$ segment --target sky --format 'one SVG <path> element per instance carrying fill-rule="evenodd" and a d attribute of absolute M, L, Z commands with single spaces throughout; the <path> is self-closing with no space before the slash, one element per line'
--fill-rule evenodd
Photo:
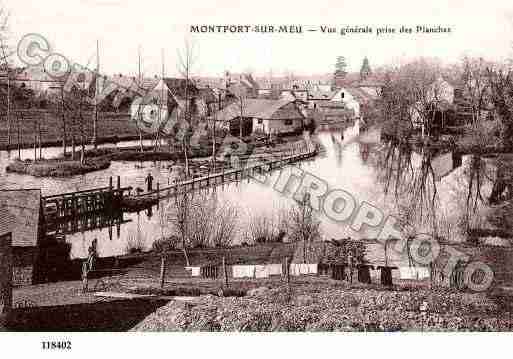
<path fill-rule="evenodd" d="M 464 55 L 479 56 L 500 61 L 513 56 L 513 1 L 492 0 L 475 2 L 458 0 L 413 2 L 409 1 L 318 0 L 305 2 L 282 0 L 238 1 L 234 0 L 214 1 L 195 0 L 177 1 L 61 0 L 3 0 L 3 5 L 10 13 L 10 42 L 13 47 L 26 33 L 38 33 L 51 43 L 51 50 L 83 65 L 95 66 L 96 40 L 100 42 L 100 60 L 101 72 L 109 74 L 138 74 L 138 47 L 141 46 L 143 74 L 147 76 L 161 75 L 163 62 L 166 76 L 177 76 L 177 50 L 183 49 L 185 37 L 194 43 L 196 52 L 192 73 L 197 76 L 221 76 L 226 69 L 233 72 L 250 71 L 258 75 L 266 75 L 271 71 L 275 77 L 289 71 L 299 75 L 332 73 L 337 56 L 346 56 L 350 71 L 358 71 L 365 56 L 369 58 L 372 67 L 404 61 L 421 56 L 438 57 L 447 62 L 456 62 Z M 374 34 L 324 34 L 319 31 L 300 34 L 268 34 L 256 33 L 234 34 L 190 34 L 190 25 L 278 25 L 293 24 L 316 30 L 323 25 L 339 28 L 347 26 L 371 26 L 374 30 Z M 401 34 L 375 35 L 376 28 L 385 26 L 397 28 L 402 26 L 413 27 L 419 25 L 451 27 L 451 34 Z"/>

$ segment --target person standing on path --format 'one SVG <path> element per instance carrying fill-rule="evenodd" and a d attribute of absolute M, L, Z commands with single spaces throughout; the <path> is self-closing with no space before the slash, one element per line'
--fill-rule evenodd
<path fill-rule="evenodd" d="M 88 249 L 88 256 L 87 263 L 88 271 L 91 271 L 95 269 L 96 260 L 97 256 L 97 238 L 94 238 L 92 242 L 90 247 Z"/>
<path fill-rule="evenodd" d="M 150 192 L 154 189 L 152 189 L 153 181 L 153 177 L 150 172 L 147 176 L 145 180 L 145 181 L 147 184 L 147 191 Z"/>

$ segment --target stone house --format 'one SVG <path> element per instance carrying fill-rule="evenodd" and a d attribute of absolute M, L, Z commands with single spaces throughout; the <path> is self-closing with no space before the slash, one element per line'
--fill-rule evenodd
<path fill-rule="evenodd" d="M 235 102 L 229 105 L 219 112 L 216 119 L 224 123 L 224 127 L 230 131 L 234 136 L 238 136 L 239 132 L 241 113 L 243 118 L 242 124 L 243 128 L 243 135 L 247 136 L 252 133 L 273 134 L 281 134 L 292 133 L 302 131 L 305 124 L 305 117 L 295 101 L 285 100 L 253 99 L 247 99 Z"/>
<path fill-rule="evenodd" d="M 30 285 L 38 282 L 39 275 L 40 249 L 40 244 L 44 234 L 43 221 L 41 207 L 41 191 L 38 189 L 25 189 L 21 190 L 0 190 L 0 205 L 3 209 L 3 213 L 1 213 L 0 230 L 1 233 L 12 232 L 12 248 L 13 282 L 13 286 Z"/>

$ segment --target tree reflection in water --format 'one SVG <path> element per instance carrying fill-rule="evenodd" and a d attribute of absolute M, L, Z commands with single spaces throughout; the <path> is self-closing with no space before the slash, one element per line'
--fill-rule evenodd
<path fill-rule="evenodd" d="M 421 231 L 428 231 L 434 235 L 439 235 L 440 215 L 437 210 L 439 206 L 439 200 L 437 184 L 437 176 L 432 165 L 432 159 L 437 154 L 434 150 L 422 147 L 414 150 L 408 142 L 396 141 L 389 141 L 382 144 L 381 148 L 373 152 L 371 157 L 377 171 L 377 181 L 381 184 L 386 201 L 391 204 L 394 214 L 398 220 L 404 234 L 408 237 L 414 236 Z"/>

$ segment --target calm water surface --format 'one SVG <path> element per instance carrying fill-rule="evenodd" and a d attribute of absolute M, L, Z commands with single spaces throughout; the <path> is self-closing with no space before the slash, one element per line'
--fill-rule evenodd
<path fill-rule="evenodd" d="M 343 131 L 343 140 L 340 132 L 323 132 L 316 134 L 326 151 L 312 160 L 304 162 L 299 165 L 303 169 L 328 182 L 330 187 L 344 190 L 352 194 L 358 202 L 366 201 L 386 210 L 387 205 L 392 201 L 383 195 L 383 186 L 379 176 L 379 164 L 375 160 L 383 149 L 379 141 L 379 130 L 372 129 L 364 135 L 358 137 L 358 124 Z M 160 184 L 166 184 L 173 180 L 172 162 L 112 162 L 110 169 L 64 179 L 48 178 L 43 179 L 30 176 L 5 173 L 5 166 L 9 160 L 8 152 L 0 152 L 0 176 L 3 181 L 0 188 L 41 188 L 43 195 L 47 195 L 92 188 L 108 185 L 109 177 L 121 175 L 121 186 L 144 187 L 144 178 L 150 172 Z M 171 199 L 161 201 L 160 206 L 139 213 L 123 214 L 123 220 L 127 222 L 120 225 L 119 231 L 106 228 L 67 235 L 65 240 L 71 244 L 71 258 L 82 258 L 87 256 L 87 249 L 93 239 L 98 238 L 98 254 L 103 257 L 126 254 L 128 238 L 136 238 L 143 243 L 146 249 L 150 249 L 153 241 L 170 232 L 161 215 Z M 217 188 L 216 195 L 220 202 L 226 201 L 239 207 L 241 228 L 249 217 L 261 212 L 271 213 L 291 206 L 295 203 L 290 196 L 278 193 L 270 186 L 246 179 L 241 182 L 228 184 Z M 351 230 L 347 224 L 337 224 L 321 216 L 323 237 L 330 238 L 373 236 L 369 231 L 357 233 Z M 441 180 L 439 192 L 442 197 L 451 195 L 454 173 Z M 61 148 L 48 148 L 44 150 L 44 157 L 58 156 L 61 152 Z M 30 158 L 33 154 L 33 150 L 24 150 L 21 158 Z M 414 155 L 411 162 L 416 166 L 421 162 L 420 155 Z M 139 144 L 135 141 L 120 143 L 117 146 L 130 146 Z M 280 172 L 276 172 L 272 175 L 270 183 L 274 183 Z M 10 158 L 17 156 L 17 152 L 11 152 Z"/>

